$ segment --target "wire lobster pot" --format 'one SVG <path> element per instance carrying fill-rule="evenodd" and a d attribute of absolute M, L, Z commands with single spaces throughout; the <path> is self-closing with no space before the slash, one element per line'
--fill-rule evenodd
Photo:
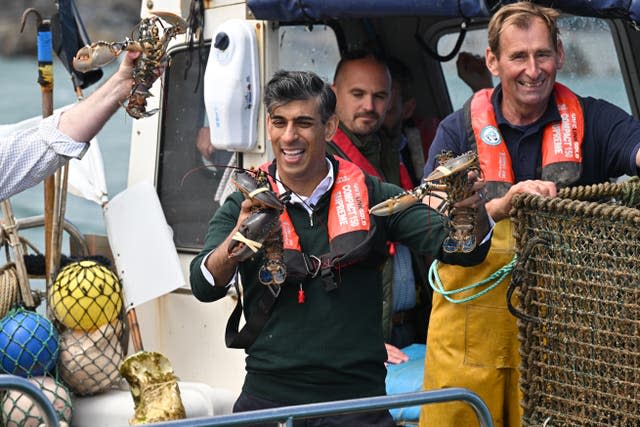
<path fill-rule="evenodd" d="M 564 189 L 554 198 L 526 195 L 518 196 L 513 203 L 514 234 L 518 260 L 508 292 L 509 308 L 518 318 L 521 362 L 520 388 L 523 394 L 523 425 L 570 426 L 640 426 L 640 180 L 634 178 L 620 184 L 610 183 Z"/>

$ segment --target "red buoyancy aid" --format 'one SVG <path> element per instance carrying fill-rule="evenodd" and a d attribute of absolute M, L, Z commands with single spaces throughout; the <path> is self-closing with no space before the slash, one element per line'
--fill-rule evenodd
<path fill-rule="evenodd" d="M 400 181 L 401 187 L 405 190 L 411 190 L 414 186 L 413 187 L 413 182 L 410 175 L 408 170 L 404 163 L 401 160 L 400 165 Z"/>
<path fill-rule="evenodd" d="M 358 149 L 353 143 L 350 138 L 346 135 L 342 129 L 338 128 L 333 138 L 334 143 L 348 158 L 348 160 L 359 166 L 363 171 L 369 175 L 375 176 L 386 182 L 385 177 L 381 175 L 371 163 Z M 413 184 L 408 170 L 402 162 L 399 155 L 399 166 L 400 186 L 407 191 L 413 188 Z"/>
<path fill-rule="evenodd" d="M 314 255 L 304 254 L 301 249 L 298 236 L 286 208 L 280 216 L 282 230 L 284 258 L 287 269 L 287 278 L 298 278 L 322 276 L 326 281 L 326 285 L 335 284 L 331 268 L 338 269 L 371 257 L 372 253 L 371 243 L 375 228 L 375 224 L 369 216 L 369 191 L 365 181 L 365 175 L 359 167 L 349 161 L 336 157 L 338 168 L 331 191 L 328 222 L 327 221 L 330 252 L 326 254 Z M 273 173 L 268 173 L 271 187 L 273 191 L 278 192 L 276 183 L 272 177 Z M 268 171 L 270 164 L 261 165 L 262 170 Z"/>
<path fill-rule="evenodd" d="M 561 117 L 561 121 L 547 124 L 543 132 L 542 143 L 542 179 L 552 181 L 561 186 L 567 186 L 580 178 L 582 157 L 581 148 L 584 135 L 584 116 L 580 101 L 576 95 L 563 85 L 555 82 L 554 89 L 555 102 Z M 491 98 L 494 89 L 484 89 L 477 92 L 465 105 L 465 118 L 473 133 L 468 136 L 478 153 L 481 169 L 487 182 L 487 189 L 489 198 L 501 197 L 515 181 L 509 150 L 499 130 Z"/>

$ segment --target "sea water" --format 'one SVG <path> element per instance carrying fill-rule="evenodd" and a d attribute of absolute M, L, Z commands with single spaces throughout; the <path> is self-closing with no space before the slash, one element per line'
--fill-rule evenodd
<path fill-rule="evenodd" d="M 2 99 L 0 106 L 0 124 L 10 124 L 42 115 L 42 96 L 37 80 L 38 76 L 37 59 L 28 57 L 12 58 L 0 57 L 0 92 Z M 126 188 L 132 119 L 120 108 L 97 135 L 103 159 L 108 195 L 110 199 Z M 105 235 L 106 233 L 102 207 L 95 203 L 68 193 L 65 218 L 83 233 Z M 10 198 L 15 217 L 20 219 L 44 214 L 44 201 L 43 190 L 44 184 L 40 183 L 34 187 Z M 54 65 L 54 84 L 53 105 L 54 109 L 76 102 L 77 97 L 67 71 L 57 59 Z M 44 227 L 19 230 L 21 236 L 33 243 L 40 252 L 44 254 Z M 118 62 L 103 68 L 104 74 L 101 80 L 83 91 L 83 96 L 88 96 L 117 70 Z M 63 233 L 62 253 L 66 255 L 70 254 L 68 234 Z M 44 279 L 31 279 L 30 284 L 33 289 L 44 289 Z M 4 249 L 0 253 L 0 265 L 6 263 Z M 31 254 L 36 253 L 30 249 Z"/>
<path fill-rule="evenodd" d="M 42 95 L 37 81 L 38 71 L 36 58 L 23 57 L 13 58 L 0 57 L 0 91 L 3 101 L 0 105 L 0 124 L 9 124 L 33 117 L 42 115 Z M 121 108 L 106 124 L 98 135 L 98 139 L 102 153 L 108 192 L 110 198 L 126 188 L 130 138 L 132 120 Z M 67 200 L 66 218 L 84 233 L 97 234 L 105 234 L 104 221 L 101 207 L 95 203 L 69 194 Z M 43 183 L 35 187 L 11 198 L 12 207 L 17 218 L 43 214 Z M 53 107 L 58 108 L 76 102 L 77 98 L 67 71 L 59 61 L 54 62 L 54 82 Z M 83 95 L 88 96 L 114 73 L 119 64 L 115 63 L 104 68 L 104 75 L 100 81 L 85 89 Z"/>

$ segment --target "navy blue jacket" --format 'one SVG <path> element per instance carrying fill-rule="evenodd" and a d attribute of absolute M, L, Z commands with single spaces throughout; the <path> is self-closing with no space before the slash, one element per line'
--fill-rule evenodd
<path fill-rule="evenodd" d="M 638 175 L 635 158 L 640 145 L 640 122 L 618 107 L 606 101 L 589 97 L 579 97 L 584 111 L 585 134 L 582 146 L 583 160 L 582 174 L 576 185 L 586 185 L 603 182 L 622 175 Z M 561 120 L 552 95 L 546 111 L 538 121 L 526 126 L 514 126 L 507 122 L 498 106 L 503 93 L 499 84 L 491 97 L 498 125 L 509 150 L 515 175 L 516 182 L 541 178 L 541 143 L 542 133 L 546 124 Z M 466 134 L 466 127 L 462 108 L 446 117 L 440 124 L 429 151 L 429 158 L 424 170 L 425 177 L 434 169 L 435 156 L 443 150 L 449 150 L 459 154 L 469 150 Z"/>

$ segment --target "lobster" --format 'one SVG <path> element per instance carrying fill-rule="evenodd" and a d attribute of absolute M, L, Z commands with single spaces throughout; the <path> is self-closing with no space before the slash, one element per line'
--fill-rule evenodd
<path fill-rule="evenodd" d="M 177 15 L 167 12 L 152 11 L 150 16 L 141 20 L 134 31 L 136 35 L 132 39 L 128 38 L 121 42 L 111 42 L 99 41 L 83 47 L 79 49 L 72 61 L 74 69 L 80 72 L 85 72 L 102 67 L 112 62 L 124 51 L 136 51 L 141 53 L 134 66 L 133 75 L 134 84 L 132 88 L 125 107 L 128 114 L 136 119 L 150 116 L 156 113 L 158 109 L 146 111 L 147 99 L 151 94 L 149 90 L 156 78 L 156 70 L 167 64 L 166 51 L 170 40 L 178 35 L 186 32 L 187 24 L 185 20 Z"/>
<path fill-rule="evenodd" d="M 443 243 L 444 252 L 470 252 L 475 248 L 476 244 L 474 229 L 476 214 L 475 210 L 471 208 L 460 208 L 452 209 L 453 205 L 459 201 L 471 196 L 472 192 L 472 186 L 468 179 L 468 172 L 473 170 L 479 171 L 478 155 L 474 152 L 470 151 L 456 157 L 450 152 L 443 152 L 437 158 L 439 166 L 426 177 L 421 185 L 384 201 L 371 208 L 369 213 L 379 216 L 387 216 L 405 209 L 421 200 L 427 195 L 431 195 L 435 192 L 443 192 L 447 194 L 445 202 L 439 207 L 439 211 L 447 214 L 450 222 L 450 231 Z"/>
<path fill-rule="evenodd" d="M 279 218 L 284 209 L 284 205 L 290 196 L 289 191 L 279 197 L 270 188 L 266 173 L 260 170 L 244 170 L 235 173 L 232 182 L 245 198 L 251 200 L 253 204 L 252 211 L 249 217 L 243 221 L 238 230 L 234 235 L 228 249 L 228 257 L 242 262 L 255 255 L 260 249 L 264 250 L 264 261 L 258 273 L 259 282 L 265 285 L 282 285 L 286 278 L 286 268 L 284 261 L 281 225 Z"/>

